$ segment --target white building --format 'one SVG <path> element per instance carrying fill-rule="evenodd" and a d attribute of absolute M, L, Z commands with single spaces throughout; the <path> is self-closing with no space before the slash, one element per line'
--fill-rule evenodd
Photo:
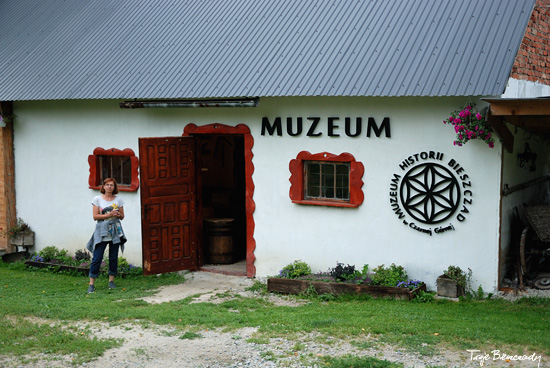
<path fill-rule="evenodd" d="M 11 205 L 36 233 L 35 252 L 51 244 L 73 252 L 84 247 L 94 228 L 90 203 L 103 177 L 114 176 L 122 182 L 120 196 L 126 201 L 124 226 L 129 240 L 123 257 L 152 273 L 208 267 L 207 243 L 211 232 L 204 220 L 231 218 L 235 253 L 230 262 L 242 262 L 241 273 L 250 277 L 276 275 L 282 267 L 300 258 L 317 270 L 327 270 L 338 262 L 374 266 L 394 263 L 404 266 L 411 278 L 420 279 L 434 289 L 436 277 L 451 264 L 473 271 L 474 285 L 493 292 L 513 268 L 512 252 L 517 242 L 513 234 L 512 217 L 519 204 L 548 204 L 548 183 L 537 179 L 549 175 L 549 143 L 543 135 L 550 111 L 547 100 L 537 98 L 550 95 L 548 67 L 543 65 L 540 80 L 525 80 L 518 52 L 526 31 L 537 25 L 529 15 L 546 11 L 532 1 L 496 0 L 458 4 L 454 1 L 353 1 L 225 1 L 185 4 L 163 2 L 93 1 L 71 5 L 55 0 L 39 2 L 25 1 L 0 6 L 0 34 L 4 51 L 0 56 L 0 96 L 2 116 L 16 115 L 2 130 L 4 138 L 4 203 L 6 224 L 15 219 Z M 442 122 L 468 102 L 489 110 L 496 140 L 494 148 L 477 139 L 456 147 L 454 128 Z M 503 196 L 503 189 L 534 180 L 539 184 Z M 518 154 L 527 150 L 537 159 L 519 165 Z M 12 130 L 14 159 L 10 161 L 10 139 Z"/>

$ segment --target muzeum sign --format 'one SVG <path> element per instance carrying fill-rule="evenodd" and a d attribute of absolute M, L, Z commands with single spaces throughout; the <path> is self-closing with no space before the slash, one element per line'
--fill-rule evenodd
<path fill-rule="evenodd" d="M 390 181 L 389 195 L 391 207 L 394 213 L 405 226 L 422 233 L 432 236 L 455 230 L 457 224 L 466 220 L 472 200 L 471 182 L 464 168 L 454 159 L 446 160 L 442 152 L 426 151 L 410 155 L 399 164 L 400 172 L 394 174 Z"/>
<path fill-rule="evenodd" d="M 464 222 L 469 211 L 468 206 L 472 204 L 471 182 L 463 167 L 454 159 L 446 160 L 443 153 L 432 151 L 425 151 L 410 155 L 399 164 L 400 172 L 394 174 L 390 181 L 389 195 L 391 208 L 402 224 L 412 229 L 429 235 L 440 234 L 455 230 L 458 223 Z M 261 135 L 282 136 L 284 130 L 290 136 L 299 136 L 304 134 L 309 137 L 322 137 L 324 129 L 328 137 L 339 137 L 341 132 L 349 137 L 356 137 L 363 134 L 367 137 L 371 137 L 371 132 L 378 138 L 384 133 L 385 138 L 391 138 L 390 117 L 385 117 L 379 125 L 372 116 L 364 120 L 360 117 L 353 118 L 328 117 L 325 122 L 321 117 L 288 117 L 284 119 L 278 116 L 271 120 L 267 117 L 263 117 L 262 122 Z"/>

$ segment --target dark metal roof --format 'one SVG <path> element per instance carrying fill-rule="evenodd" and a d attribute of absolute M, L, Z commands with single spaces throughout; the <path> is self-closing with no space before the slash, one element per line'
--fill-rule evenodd
<path fill-rule="evenodd" d="M 256 96 L 436 96 L 497 95 L 503 92 L 536 0 L 187 0 L 85 0 L 0 0 L 0 100 L 175 98 L 202 98 Z"/>

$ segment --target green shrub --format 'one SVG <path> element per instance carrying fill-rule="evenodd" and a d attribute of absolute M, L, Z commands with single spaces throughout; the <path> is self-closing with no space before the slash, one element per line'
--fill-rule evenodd
<path fill-rule="evenodd" d="M 119 273 L 123 273 L 127 275 L 142 275 L 143 271 L 141 267 L 130 264 L 124 257 L 119 257 L 118 260 L 118 271 Z"/>
<path fill-rule="evenodd" d="M 347 282 L 353 282 L 358 284 L 363 283 L 370 283 L 369 266 L 368 264 L 363 265 L 362 271 L 357 271 L 354 265 L 349 265 L 345 266 L 341 263 L 337 263 L 337 266 L 333 268 L 329 271 L 330 275 L 338 281 Z"/>
<path fill-rule="evenodd" d="M 350 265 L 344 266 L 343 263 L 337 263 L 337 266 L 333 268 L 330 272 L 331 276 L 333 276 L 336 280 L 341 281 L 346 281 L 350 280 L 355 279 L 356 274 L 355 267 L 354 265 Z"/>
<path fill-rule="evenodd" d="M 75 259 L 78 261 L 82 261 L 80 262 L 91 260 L 91 256 L 89 252 L 85 249 L 81 250 L 77 250 L 75 253 Z"/>
<path fill-rule="evenodd" d="M 408 282 L 408 276 L 406 272 L 402 266 L 397 266 L 393 263 L 388 267 L 384 267 L 384 264 L 380 265 L 374 269 L 374 273 L 372 276 L 372 285 L 382 286 L 395 287 L 400 282 Z"/>
<path fill-rule="evenodd" d="M 50 262 L 56 260 L 62 260 L 67 257 L 68 250 L 60 250 L 56 247 L 52 245 L 53 246 L 48 246 L 39 251 L 39 255 L 42 257 L 45 262 Z"/>
<path fill-rule="evenodd" d="M 280 271 L 279 276 L 286 278 L 295 279 L 300 277 L 310 275 L 312 272 L 310 266 L 306 263 L 300 260 L 295 260 L 294 262 L 286 266 Z"/>
<path fill-rule="evenodd" d="M 467 292 L 470 292 L 471 287 L 471 283 L 472 273 L 471 269 L 467 269 L 470 271 L 468 273 L 464 272 L 459 266 L 450 265 L 447 270 L 444 270 L 443 273 L 445 276 L 453 280 Z"/>
<path fill-rule="evenodd" d="M 413 300 L 413 302 L 421 303 L 425 303 L 432 302 L 435 298 L 435 293 L 433 292 L 426 292 L 420 289 L 418 293 Z"/>

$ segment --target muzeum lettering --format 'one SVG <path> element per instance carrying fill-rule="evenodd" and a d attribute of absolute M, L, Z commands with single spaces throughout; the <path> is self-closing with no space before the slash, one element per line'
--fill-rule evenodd
<path fill-rule="evenodd" d="M 455 230 L 453 219 L 459 222 L 465 222 L 472 200 L 471 182 L 463 167 L 454 159 L 450 159 L 445 166 L 445 158 L 443 152 L 425 151 L 410 155 L 398 165 L 403 173 L 394 173 L 390 181 L 390 189 L 389 193 L 390 205 L 394 213 L 403 224 L 416 231 L 430 235 L 441 234 Z M 427 177 L 439 177 L 438 182 L 420 182 Z M 411 205 L 409 208 L 407 203 L 422 203 L 422 207 Z M 412 177 L 411 184 L 404 182 L 407 177 Z M 411 190 L 406 189 L 408 185 L 412 186 Z M 437 201 L 432 200 L 437 196 Z M 419 187 L 413 187 L 419 183 Z M 442 223 L 449 220 L 452 222 Z"/>
<path fill-rule="evenodd" d="M 357 137 L 363 134 L 364 125 L 366 125 L 365 137 L 371 137 L 373 132 L 376 137 L 380 137 L 383 133 L 386 138 L 391 138 L 390 117 L 384 117 L 379 126 L 373 117 L 368 117 L 365 124 L 362 117 L 356 117 L 354 120 L 350 117 L 341 118 L 339 117 L 329 117 L 325 120 L 320 117 L 286 117 L 286 133 L 290 136 L 299 136 L 305 132 L 307 137 L 319 137 L 323 135 L 323 126 L 325 126 L 327 136 L 332 137 L 339 137 L 342 133 L 349 137 Z M 283 123 L 281 117 L 275 117 L 271 123 L 268 117 L 262 117 L 261 135 L 272 135 L 283 136 Z"/>

